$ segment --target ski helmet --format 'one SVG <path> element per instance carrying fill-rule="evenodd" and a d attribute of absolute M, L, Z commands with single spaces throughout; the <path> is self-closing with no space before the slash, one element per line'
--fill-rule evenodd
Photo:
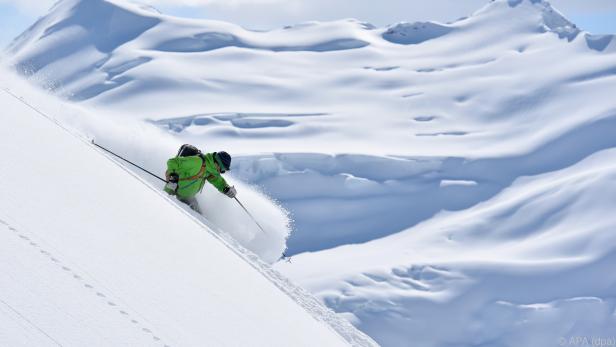
<path fill-rule="evenodd" d="M 222 174 L 226 171 L 230 170 L 231 161 L 231 157 L 227 152 L 223 151 L 219 152 L 214 153 L 214 156 L 217 162 L 221 169 Z"/>

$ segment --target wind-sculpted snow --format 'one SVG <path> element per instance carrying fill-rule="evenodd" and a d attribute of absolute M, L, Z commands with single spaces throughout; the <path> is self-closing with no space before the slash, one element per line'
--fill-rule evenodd
<path fill-rule="evenodd" d="M 616 47 L 613 43 L 614 41 L 614 35 L 594 35 L 586 34 L 585 37 L 589 48 L 593 49 L 600 52 L 606 50 L 606 48 L 611 47 L 613 48 Z"/>
<path fill-rule="evenodd" d="M 244 157 L 237 161 L 237 174 L 242 180 L 262 187 L 292 211 L 295 231 L 288 240 L 288 254 L 322 250 L 343 245 L 370 241 L 392 234 L 431 218 L 442 210 L 455 211 L 467 209 L 481 202 L 489 200 L 513 183 L 519 177 L 534 175 L 560 170 L 575 164 L 594 153 L 616 146 L 616 110 L 604 118 L 575 129 L 530 152 L 515 156 L 504 156 L 497 158 L 469 159 L 450 157 L 384 157 L 353 155 L 285 154 Z"/>
<path fill-rule="evenodd" d="M 616 236 L 613 232 L 616 222 L 613 212 L 616 177 L 616 149 L 600 151 L 572 167 L 542 175 L 519 179 L 493 199 L 462 212 L 441 213 L 431 220 L 397 234 L 361 245 L 350 245 L 316 253 L 307 253 L 295 256 L 292 263 L 279 263 L 278 269 L 312 291 L 337 312 L 346 313 L 355 324 L 385 346 L 407 346 L 410 340 L 421 346 L 472 346 L 490 344 L 497 340 L 501 346 L 551 346 L 575 336 L 593 336 L 597 338 L 611 338 L 616 319 L 614 315 L 616 279 L 611 270 L 615 261 Z M 326 276 L 318 276 L 323 267 L 329 268 Z"/>
<path fill-rule="evenodd" d="M 199 128 L 207 129 L 211 129 L 212 127 L 230 125 L 238 129 L 286 128 L 292 126 L 297 123 L 292 119 L 300 117 L 313 117 L 326 116 L 326 114 L 260 114 L 256 113 L 252 114 L 248 113 L 241 114 L 237 113 L 215 113 L 211 114 L 206 114 L 165 119 L 154 120 L 150 122 L 159 126 L 164 129 L 168 129 L 175 133 L 190 132 L 195 133 L 199 133 Z"/>
<path fill-rule="evenodd" d="M 383 38 L 394 43 L 403 44 L 418 44 L 447 34 L 453 30 L 453 28 L 436 23 L 428 22 L 417 22 L 415 23 L 400 23 L 390 27 L 383 35 Z"/>
<path fill-rule="evenodd" d="M 313 45 L 299 46 L 266 46 L 260 47 L 241 40 L 237 37 L 229 34 L 212 32 L 210 33 L 197 34 L 192 38 L 182 38 L 165 41 L 154 47 L 154 49 L 166 52 L 203 52 L 228 47 L 232 47 L 269 50 L 276 52 L 286 52 L 303 51 L 324 52 L 360 48 L 369 44 L 361 40 L 347 39 L 340 39 L 318 43 Z"/>
<path fill-rule="evenodd" d="M 482 180 L 477 186 L 440 186 L 443 179 L 474 179 L 473 175 L 457 175 L 447 169 L 443 158 L 399 158 L 353 155 L 278 154 L 276 155 L 251 156 L 238 158 L 237 174 L 242 180 L 261 186 L 293 211 L 294 231 L 288 242 L 288 254 L 322 250 L 342 245 L 369 241 L 394 233 L 431 217 L 442 209 L 460 209 L 469 207 L 493 194 L 503 184 Z M 416 196 L 429 196 L 429 199 L 416 199 Z"/>

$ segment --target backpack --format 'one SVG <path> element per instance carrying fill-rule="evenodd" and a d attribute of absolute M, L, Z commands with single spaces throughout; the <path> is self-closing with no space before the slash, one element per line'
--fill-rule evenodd
<path fill-rule="evenodd" d="M 180 148 L 178 152 L 177 157 L 183 157 L 196 156 L 201 155 L 201 151 L 199 149 L 192 145 L 188 144 L 183 144 Z"/>
<path fill-rule="evenodd" d="M 165 188 L 168 194 L 177 195 L 182 198 L 190 198 L 197 194 L 203 187 L 207 173 L 206 172 L 205 159 L 203 155 L 195 155 L 191 156 L 177 156 L 168 160 L 167 163 L 167 170 L 166 174 L 169 181 Z"/>
<path fill-rule="evenodd" d="M 170 194 L 176 194 L 179 189 L 183 189 L 194 185 L 205 171 L 205 158 L 199 149 L 192 145 L 188 144 L 184 144 L 180 148 L 175 158 L 169 159 L 167 163 L 167 171 L 166 175 L 168 180 L 165 190 Z M 187 184 L 180 181 L 189 181 Z M 202 185 L 198 185 L 197 188 L 202 188 Z M 197 191 L 189 193 L 193 195 Z"/>

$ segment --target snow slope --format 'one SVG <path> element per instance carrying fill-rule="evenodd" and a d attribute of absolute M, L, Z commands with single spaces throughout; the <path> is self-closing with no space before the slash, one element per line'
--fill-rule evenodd
<path fill-rule="evenodd" d="M 11 346 L 301 346 L 374 345 L 369 339 L 319 304 L 305 292 L 292 285 L 232 239 L 225 240 L 222 232 L 205 220 L 190 214 L 154 187 L 95 149 L 81 136 L 19 100 L 26 87 L 3 69 L 3 79 L 12 89 L 0 91 L 0 104 L 3 109 L 0 152 L 6 165 L 1 173 L 0 196 L 0 316 L 0 346 Z"/>
<path fill-rule="evenodd" d="M 468 17 L 452 23 L 399 23 L 380 29 L 354 19 L 323 23 L 309 22 L 267 32 L 253 32 L 228 23 L 173 18 L 117 0 L 64 1 L 15 41 L 7 50 L 7 60 L 33 81 L 106 117 L 122 135 L 153 127 L 170 133 L 176 143 L 191 142 L 207 148 L 224 148 L 235 156 L 232 174 L 237 181 L 259 186 L 291 212 L 295 228 L 288 241 L 292 262 L 276 266 L 385 346 L 407 346 L 411 340 L 423 346 L 550 346 L 576 336 L 611 338 L 614 319 L 614 275 L 609 270 L 616 244 L 608 231 L 614 228 L 613 170 L 616 124 L 616 44 L 613 35 L 598 36 L 582 31 L 544 0 L 495 0 Z M 108 142 L 158 166 L 170 150 L 151 146 L 147 138 L 103 135 Z M 70 116 L 67 121 L 90 134 L 100 127 Z"/>
<path fill-rule="evenodd" d="M 104 112 L 98 113 L 88 112 L 80 107 L 69 107 L 43 93 L 24 87 L 20 92 L 20 97 L 25 97 L 32 103 L 65 124 L 70 124 L 74 132 L 82 133 L 89 138 L 145 168 L 160 177 L 164 177 L 167 159 L 176 155 L 178 149 L 184 142 L 148 125 L 128 119 L 119 124 L 107 118 Z M 203 209 L 202 216 L 239 242 L 244 247 L 259 255 L 261 259 L 269 263 L 277 261 L 286 248 L 286 241 L 289 235 L 291 222 L 287 211 L 269 197 L 253 187 L 231 177 L 226 180 L 242 192 L 239 197 L 267 232 L 263 233 L 254 222 L 235 202 L 222 195 L 211 186 L 206 185 L 197 199 Z M 164 183 L 127 163 L 122 163 L 156 188 L 162 190 Z M 0 82 L 1 87 L 6 88 L 18 82 L 13 78 L 9 81 L 5 79 Z M 219 148 L 202 147 L 203 150 L 218 152 Z"/>

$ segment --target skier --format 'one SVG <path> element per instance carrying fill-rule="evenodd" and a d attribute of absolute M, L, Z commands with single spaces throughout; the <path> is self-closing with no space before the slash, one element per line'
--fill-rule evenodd
<path fill-rule="evenodd" d="M 223 151 L 204 154 L 197 148 L 188 144 L 181 146 L 176 157 L 172 158 L 167 161 L 167 170 L 165 175 L 167 183 L 164 189 L 168 194 L 177 196 L 178 200 L 182 201 L 191 207 L 196 212 L 201 213 L 199 205 L 195 197 L 197 193 L 201 192 L 206 180 L 213 185 L 216 189 L 230 198 L 235 198 L 237 192 L 234 186 L 230 186 L 221 175 L 230 169 L 231 157 L 228 153 Z"/>

